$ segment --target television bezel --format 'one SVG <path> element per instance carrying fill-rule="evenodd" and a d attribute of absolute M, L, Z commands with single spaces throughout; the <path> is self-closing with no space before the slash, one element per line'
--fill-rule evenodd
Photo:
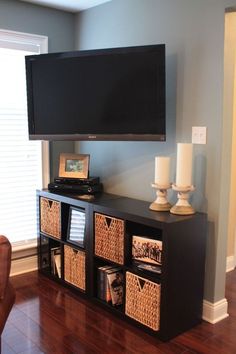
<path fill-rule="evenodd" d="M 30 140 L 60 141 L 134 141 L 166 141 L 166 91 L 165 50 L 165 44 L 157 44 L 153 45 L 136 46 L 99 49 L 83 50 L 63 52 L 51 53 L 36 55 L 30 55 L 25 57 L 26 73 L 27 105 L 28 111 L 28 131 Z M 32 85 L 32 62 L 36 60 L 42 60 L 50 58 L 55 59 L 60 59 L 74 57 L 79 57 L 92 55 L 115 54 L 120 54 L 130 52 L 131 53 L 158 51 L 162 52 L 162 61 L 161 65 L 163 69 L 163 78 L 164 76 L 163 89 L 164 113 L 165 133 L 161 134 L 147 134 L 143 133 L 137 134 L 130 134 L 126 133 L 118 134 L 82 134 L 78 133 L 74 134 L 39 134 L 35 133 L 34 121 L 34 117 Z"/>

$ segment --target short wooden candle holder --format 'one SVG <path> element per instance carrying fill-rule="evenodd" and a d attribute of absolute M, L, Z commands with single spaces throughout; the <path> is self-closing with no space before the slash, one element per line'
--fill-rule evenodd
<path fill-rule="evenodd" d="M 170 210 L 172 206 L 167 200 L 167 188 L 168 190 L 171 186 L 171 184 L 166 185 L 164 186 L 154 183 L 152 183 L 151 186 L 156 189 L 156 193 L 157 197 L 155 201 L 149 206 L 149 209 L 156 211 L 168 211 Z"/>

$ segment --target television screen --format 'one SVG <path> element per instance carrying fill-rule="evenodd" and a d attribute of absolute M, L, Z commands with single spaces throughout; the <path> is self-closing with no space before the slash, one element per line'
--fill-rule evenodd
<path fill-rule="evenodd" d="M 165 45 L 159 45 L 93 50 L 26 56 L 27 99 L 28 103 L 29 135 L 30 139 L 55 140 L 156 140 L 160 141 L 165 140 Z"/>

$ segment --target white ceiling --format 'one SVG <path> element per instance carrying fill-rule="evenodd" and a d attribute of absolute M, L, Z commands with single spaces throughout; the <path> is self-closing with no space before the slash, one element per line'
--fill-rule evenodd
<path fill-rule="evenodd" d="M 66 11 L 73 12 L 77 12 L 82 11 L 89 8 L 111 1 L 112 0 L 20 0 L 22 1 L 40 5 L 54 8 Z"/>

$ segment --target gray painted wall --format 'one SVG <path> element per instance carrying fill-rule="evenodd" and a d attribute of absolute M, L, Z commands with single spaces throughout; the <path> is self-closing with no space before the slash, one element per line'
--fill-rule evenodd
<path fill-rule="evenodd" d="M 9 30 L 29 33 L 48 36 L 48 52 L 56 52 L 73 50 L 74 46 L 74 37 L 75 33 L 74 28 L 75 15 L 65 12 L 18 1 L 10 0 L 0 0 L 0 28 Z M 71 142 L 54 142 L 50 144 L 51 177 L 58 175 L 58 160 L 60 152 L 73 152 L 74 148 L 74 144 Z"/>
<path fill-rule="evenodd" d="M 236 0 L 117 0 L 85 11 L 77 16 L 74 24 L 74 15 L 13 0 L 0 0 L 0 28 L 45 35 L 49 36 L 49 51 L 64 51 L 74 49 L 74 34 L 76 38 L 76 48 L 82 49 L 166 43 L 167 62 L 167 139 L 166 143 L 144 142 L 80 142 L 80 152 L 91 154 L 91 174 L 100 176 L 104 184 L 106 191 L 150 201 L 154 200 L 154 192 L 150 186 L 154 176 L 154 157 L 158 155 L 172 156 L 171 176 L 174 182 L 175 172 L 176 142 L 191 142 L 191 126 L 204 125 L 208 127 L 208 141 L 206 146 L 194 146 L 194 156 L 193 180 L 196 190 L 190 198 L 195 209 L 208 212 L 209 225 L 207 255 L 205 298 L 213 302 L 223 298 L 225 289 L 225 261 L 227 237 L 227 221 L 230 168 L 231 131 L 232 126 L 231 117 L 223 120 L 223 69 L 224 47 L 224 10 L 226 6 L 236 6 Z M 57 175 L 57 159 L 60 152 L 73 150 L 73 143 L 52 143 L 51 153 L 52 167 L 52 175 Z M 170 200 L 175 201 L 177 196 L 170 191 Z"/>
<path fill-rule="evenodd" d="M 80 147 L 81 153 L 91 153 L 91 174 L 100 176 L 105 186 L 106 191 L 149 201 L 153 201 L 154 193 L 150 186 L 154 176 L 154 157 L 158 155 L 168 155 L 172 157 L 172 180 L 175 181 L 176 142 L 191 142 L 191 126 L 208 126 L 207 146 L 194 145 L 194 157 L 193 180 L 196 189 L 191 198 L 192 204 L 197 210 L 207 212 L 209 221 L 206 271 L 205 298 L 213 303 L 225 297 L 225 269 L 227 234 L 225 229 L 228 209 L 227 198 L 227 190 L 229 162 L 226 158 L 229 146 L 222 151 L 222 138 L 227 139 L 229 132 L 229 126 L 223 130 L 223 70 L 224 48 L 224 7 L 232 5 L 232 1 L 212 0 L 115 0 L 109 3 L 84 11 L 77 16 L 76 35 L 76 48 L 85 49 L 166 43 L 167 111 L 167 139 L 166 143 L 128 142 L 81 142 Z M 170 193 L 171 201 L 176 200 L 176 194 Z M 222 183 L 221 175 L 225 177 Z M 221 165 L 222 152 L 224 155 Z"/>

